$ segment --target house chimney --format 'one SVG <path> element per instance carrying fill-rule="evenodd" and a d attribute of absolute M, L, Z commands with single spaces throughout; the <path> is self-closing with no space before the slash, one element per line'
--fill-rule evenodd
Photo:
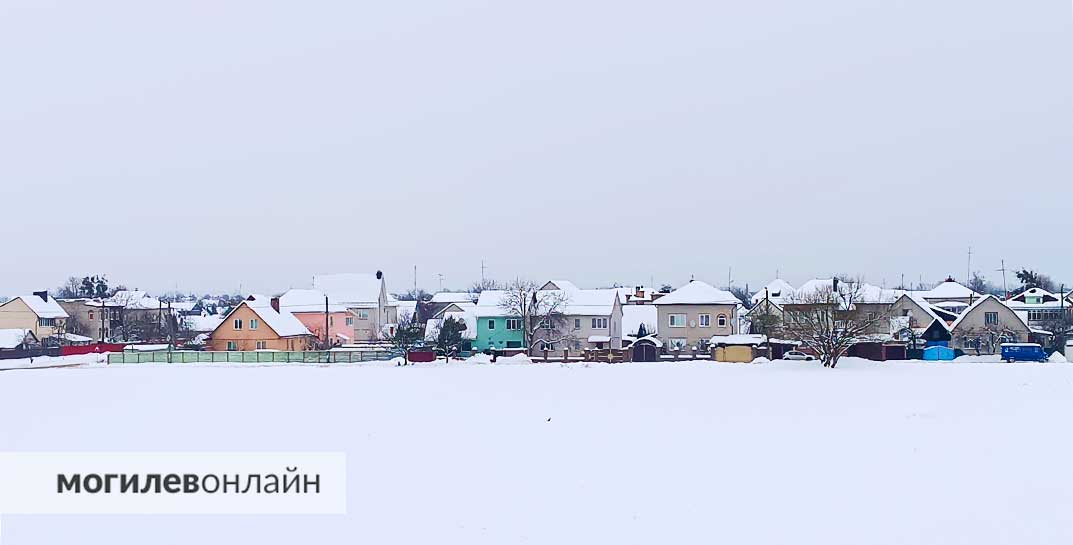
<path fill-rule="evenodd" d="M 37 296 L 47 303 L 48 301 L 48 292 L 46 291 L 38 291 L 31 293 L 36 296 Z"/>
<path fill-rule="evenodd" d="M 278 297 L 272 297 L 270 300 L 271 307 L 278 313 L 280 312 L 280 298 Z"/>
<path fill-rule="evenodd" d="M 383 274 L 382 271 L 378 270 L 377 272 L 376 270 L 376 275 L 375 275 L 377 280 L 381 280 L 383 278 Z"/>
<path fill-rule="evenodd" d="M 643 286 L 636 286 L 635 288 L 635 292 L 634 297 L 637 298 L 643 298 Z"/>

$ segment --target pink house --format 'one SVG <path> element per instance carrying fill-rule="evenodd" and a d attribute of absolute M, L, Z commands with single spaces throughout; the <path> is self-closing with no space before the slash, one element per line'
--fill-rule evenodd
<path fill-rule="evenodd" d="M 354 318 L 345 306 L 336 304 L 326 304 L 325 296 L 321 291 L 306 289 L 292 289 L 280 296 L 280 312 L 290 312 L 322 343 L 333 345 L 350 344 L 354 338 Z"/>

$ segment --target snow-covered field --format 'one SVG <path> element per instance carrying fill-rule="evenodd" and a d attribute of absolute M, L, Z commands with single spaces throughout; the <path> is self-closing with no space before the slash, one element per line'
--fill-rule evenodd
<path fill-rule="evenodd" d="M 348 516 L 65 516 L 4 516 L 2 545 L 40 543 L 481 544 L 723 543 L 744 544 L 1073 544 L 1073 364 L 874 363 L 845 359 L 835 371 L 810 363 L 773 362 L 761 365 L 697 363 L 590 365 L 537 364 L 311 367 L 202 367 L 139 365 L 0 372 L 0 451 L 347 451 L 349 459 Z"/>

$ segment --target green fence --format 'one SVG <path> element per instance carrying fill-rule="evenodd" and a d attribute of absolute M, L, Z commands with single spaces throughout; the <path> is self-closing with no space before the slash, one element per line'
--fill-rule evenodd
<path fill-rule="evenodd" d="M 401 354 L 400 352 L 386 351 L 319 351 L 285 352 L 166 351 L 144 352 L 127 351 L 119 353 L 109 353 L 108 364 L 165 363 L 276 363 L 284 364 L 291 363 L 319 364 L 348 363 L 388 360 Z"/>

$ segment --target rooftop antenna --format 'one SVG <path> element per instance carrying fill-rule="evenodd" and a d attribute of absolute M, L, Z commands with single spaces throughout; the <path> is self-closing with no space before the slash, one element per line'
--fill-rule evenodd
<path fill-rule="evenodd" d="M 481 279 L 483 285 L 485 282 L 485 275 L 486 267 L 485 262 L 482 258 L 481 263 Z"/>
<path fill-rule="evenodd" d="M 965 279 L 965 283 L 969 283 L 971 276 L 971 268 L 972 248 L 970 245 L 968 249 L 967 269 L 967 273 Z"/>
<path fill-rule="evenodd" d="M 443 292 L 443 285 L 445 277 L 445 275 L 441 273 L 437 274 L 439 281 L 439 291 Z"/>

